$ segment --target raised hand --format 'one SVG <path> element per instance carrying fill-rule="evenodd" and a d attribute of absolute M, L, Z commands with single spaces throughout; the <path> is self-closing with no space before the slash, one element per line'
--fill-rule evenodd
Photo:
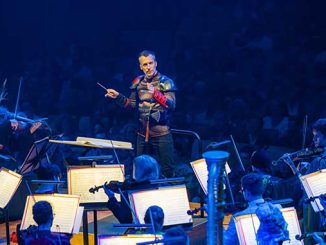
<path fill-rule="evenodd" d="M 114 99 L 118 97 L 119 94 L 120 93 L 113 89 L 108 89 L 106 90 L 107 92 L 105 96 L 106 97 L 108 97 Z"/>

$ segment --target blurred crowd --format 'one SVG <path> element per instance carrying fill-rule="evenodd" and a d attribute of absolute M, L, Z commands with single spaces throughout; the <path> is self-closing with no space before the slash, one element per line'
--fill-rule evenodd
<path fill-rule="evenodd" d="M 7 78 L 9 93 L 6 105 L 10 109 L 14 108 L 19 77 L 23 75 L 24 81 L 19 109 L 29 117 L 46 117 L 54 132 L 63 133 L 68 138 L 73 138 L 78 135 L 105 138 L 120 138 L 128 140 L 135 127 L 132 115 L 127 112 L 117 112 L 115 104 L 104 98 L 105 91 L 96 85 L 98 81 L 128 94 L 128 89 L 133 78 L 140 74 L 136 58 L 137 52 L 144 48 L 154 48 L 159 58 L 158 69 L 174 79 L 178 87 L 177 100 L 177 109 L 172 122 L 173 127 L 194 130 L 207 140 L 218 140 L 232 134 L 237 141 L 248 144 L 275 145 L 297 148 L 301 146 L 303 118 L 307 114 L 309 123 L 326 114 L 325 108 L 321 102 L 326 92 L 323 80 L 326 70 L 326 50 L 323 46 L 325 34 L 320 31 L 323 26 L 317 2 L 311 3 L 301 0 L 294 4 L 292 1 L 212 1 L 190 2 L 186 5 L 179 3 L 172 7 L 165 3 L 157 3 L 153 15 L 160 18 L 160 9 L 169 13 L 170 21 L 160 20 L 148 28 L 153 40 L 163 40 L 152 45 L 135 47 L 131 40 L 139 44 L 138 38 L 134 38 L 135 31 L 122 26 L 115 39 L 124 41 L 114 51 L 112 47 L 86 45 L 78 42 L 66 42 L 50 51 L 45 49 L 27 54 L 17 64 L 23 63 L 21 73 L 12 66 L 11 71 L 1 70 L 1 80 Z M 162 26 L 172 23 L 174 28 L 166 31 Z M 182 15 L 178 13 L 181 9 L 185 10 Z M 132 15 L 124 21 L 131 21 Z M 153 33 L 156 24 L 157 31 Z"/>

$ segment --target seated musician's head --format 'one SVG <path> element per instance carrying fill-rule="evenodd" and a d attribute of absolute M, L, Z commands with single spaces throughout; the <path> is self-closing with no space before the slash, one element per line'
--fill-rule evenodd
<path fill-rule="evenodd" d="M 46 201 L 39 201 L 35 203 L 32 209 L 33 217 L 34 221 L 36 222 L 38 226 L 48 227 L 50 229 L 52 225 L 53 221 L 53 212 L 52 207 L 50 203 Z"/>
<path fill-rule="evenodd" d="M 313 142 L 315 147 L 326 147 L 326 118 L 322 118 L 318 120 L 312 125 L 312 132 L 314 137 L 313 138 Z"/>
<path fill-rule="evenodd" d="M 150 206 L 146 211 L 144 218 L 144 220 L 146 224 L 151 224 L 153 221 L 154 227 L 156 232 L 161 232 L 163 229 L 164 217 L 164 213 L 162 208 L 158 206 L 154 205 L 152 206 Z"/>
<path fill-rule="evenodd" d="M 135 158 L 133 162 L 133 177 L 137 182 L 141 182 L 150 180 L 154 180 L 159 178 L 159 166 L 156 160 L 152 157 L 148 155 L 140 155 Z"/>
<path fill-rule="evenodd" d="M 252 153 L 250 160 L 250 162 L 252 166 L 252 170 L 257 173 L 263 173 L 270 174 L 271 172 L 271 160 L 269 156 L 267 151 L 264 149 L 258 149 Z"/>
<path fill-rule="evenodd" d="M 163 243 L 166 245 L 188 245 L 189 243 L 189 238 L 187 234 L 182 227 L 178 226 L 174 227 L 173 227 L 167 230 L 166 231 L 164 235 L 164 239 L 168 240 L 167 241 Z"/>
<path fill-rule="evenodd" d="M 264 194 L 266 184 L 265 183 L 264 176 L 260 174 L 252 173 L 246 175 L 241 178 L 241 183 L 244 199 L 249 202 L 258 199 L 262 198 L 263 192 Z"/>

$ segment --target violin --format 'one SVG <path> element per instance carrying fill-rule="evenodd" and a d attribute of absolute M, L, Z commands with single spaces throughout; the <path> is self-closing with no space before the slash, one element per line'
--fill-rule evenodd
<path fill-rule="evenodd" d="M 203 207 L 196 208 L 192 210 L 187 210 L 187 214 L 189 215 L 193 215 L 196 214 L 201 211 L 205 211 L 207 214 L 207 208 L 203 206 Z"/>
<path fill-rule="evenodd" d="M 105 187 L 107 187 L 116 193 L 120 193 L 119 190 L 123 191 L 128 190 L 130 190 L 142 187 L 143 186 L 149 185 L 150 183 L 149 181 L 145 181 L 139 182 L 133 179 L 128 179 L 123 182 L 117 181 L 111 181 L 108 183 L 104 183 L 103 185 L 91 187 L 89 190 L 90 193 L 95 194 L 95 192 L 97 192 L 101 189 Z"/>
<path fill-rule="evenodd" d="M 10 112 L 4 107 L 0 107 L 0 117 L 10 120 L 11 119 L 16 119 L 16 120 L 24 122 L 29 123 L 41 122 L 47 120 L 47 118 L 43 118 L 37 119 L 35 120 L 20 116 L 16 115 L 15 114 L 15 113 Z"/>
<path fill-rule="evenodd" d="M 281 157 L 277 160 L 272 162 L 272 164 L 275 166 L 279 164 L 277 163 L 283 162 L 286 158 L 290 158 L 293 161 L 301 160 L 307 158 L 314 156 L 321 155 L 326 150 L 322 147 L 317 147 L 315 148 L 307 148 L 291 153 L 286 154 Z"/>

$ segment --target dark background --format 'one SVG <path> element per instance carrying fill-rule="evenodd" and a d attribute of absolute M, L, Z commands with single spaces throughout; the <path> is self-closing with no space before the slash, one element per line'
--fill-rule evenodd
<path fill-rule="evenodd" d="M 0 0 L 0 80 L 7 78 L 8 99 L 3 105 L 13 111 L 20 77 L 24 78 L 20 106 L 20 110 L 30 117 L 46 117 L 54 132 L 63 133 L 70 139 L 78 135 L 108 137 L 109 133 L 116 138 L 127 139 L 135 129 L 135 121 L 132 114 L 119 110 L 115 105 L 104 98 L 104 91 L 95 84 L 100 80 L 105 86 L 112 87 L 127 95 L 129 86 L 133 78 L 139 74 L 137 55 L 143 49 L 155 50 L 158 61 L 158 70 L 174 79 L 179 89 L 177 93 L 177 109 L 171 122 L 173 127 L 194 130 L 207 140 L 222 140 L 232 134 L 237 142 L 254 145 L 272 145 L 301 148 L 303 117 L 307 115 L 309 125 L 318 118 L 326 116 L 325 103 L 325 91 L 326 58 L 324 1 L 292 0 L 201 0 L 182 0 L 142 1 L 126 0 L 116 1 L 102 0 L 88 1 L 84 0 L 12 1 Z M 308 128 L 308 141 L 310 145 L 310 132 Z"/>

